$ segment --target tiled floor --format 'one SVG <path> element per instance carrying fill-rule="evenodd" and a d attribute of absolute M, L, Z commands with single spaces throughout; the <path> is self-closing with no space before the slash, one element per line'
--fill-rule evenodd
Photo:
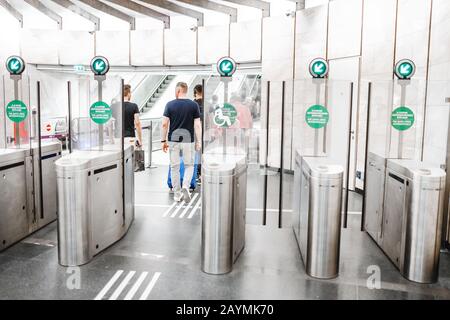
<path fill-rule="evenodd" d="M 249 177 L 248 208 L 252 209 L 246 231 L 246 247 L 230 274 L 218 276 L 206 275 L 200 269 L 201 225 L 200 210 L 193 211 L 199 198 L 187 209 L 172 207 L 171 195 L 165 183 L 166 167 L 159 167 L 136 175 L 136 218 L 128 234 L 120 241 L 99 255 L 90 263 L 79 268 L 65 268 L 58 264 L 56 224 L 52 224 L 0 254 L 0 299 L 159 299 L 389 299 L 450 299 L 450 254 L 441 253 L 440 278 L 438 283 L 431 285 L 416 284 L 404 279 L 371 239 L 366 234 L 359 231 L 360 215 L 349 215 L 349 229 L 342 229 L 340 276 L 332 280 L 317 280 L 306 275 L 293 233 L 290 228 L 278 229 L 274 226 L 259 226 L 262 204 L 259 170 L 252 169 Z M 381 289 L 369 289 L 367 285 L 371 268 L 380 268 Z M 275 192 L 269 192 L 268 207 L 277 215 L 278 198 L 273 199 Z M 361 203 L 359 196 L 352 194 L 350 211 L 359 212 Z M 275 188 L 277 177 L 272 175 L 270 182 L 271 187 Z"/>

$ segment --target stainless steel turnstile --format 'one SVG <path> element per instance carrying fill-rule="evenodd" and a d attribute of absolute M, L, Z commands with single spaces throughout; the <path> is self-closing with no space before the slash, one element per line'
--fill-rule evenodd
<path fill-rule="evenodd" d="M 246 153 L 224 155 L 213 151 L 204 155 L 202 165 L 202 260 L 202 271 L 211 274 L 224 274 L 230 272 L 234 263 L 245 246 L 245 237 L 247 173 Z"/>
<path fill-rule="evenodd" d="M 297 151 L 294 182 L 294 231 L 307 274 L 315 278 L 328 279 L 337 277 L 339 272 L 340 241 L 343 180 L 344 169 L 340 166 L 334 165 L 331 159 L 324 157 L 302 157 Z"/>
<path fill-rule="evenodd" d="M 59 264 L 66 266 L 78 266 L 88 263 L 94 256 L 122 238 L 128 230 L 134 218 L 134 151 L 132 146 L 128 145 L 125 149 L 123 159 L 121 150 L 85 151 L 77 151 L 60 159 L 56 164 L 57 169 L 58 203 L 59 213 L 58 230 Z"/>
<path fill-rule="evenodd" d="M 61 144 L 57 142 L 41 143 L 41 160 L 38 146 L 22 145 L 20 149 L 0 149 L 0 251 L 3 250 L 26 237 L 32 233 L 57 219 L 57 205 L 55 163 L 61 156 Z"/>
<path fill-rule="evenodd" d="M 404 277 L 412 281 L 422 283 L 429 283 L 436 282 L 438 278 L 439 257 L 443 215 L 443 206 L 446 175 L 444 171 L 413 160 L 399 160 L 387 159 L 370 152 L 368 159 L 367 186 L 365 202 L 365 227 L 368 233 L 377 243 L 399 270 Z"/>

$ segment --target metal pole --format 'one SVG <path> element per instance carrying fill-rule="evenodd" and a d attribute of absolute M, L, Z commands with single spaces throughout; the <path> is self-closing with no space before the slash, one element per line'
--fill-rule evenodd
<path fill-rule="evenodd" d="M 406 89 L 409 84 L 410 84 L 410 80 L 399 80 L 399 83 L 401 87 L 401 105 L 402 107 L 406 105 Z M 403 159 L 403 150 L 404 138 L 404 134 L 403 132 L 399 132 L 398 151 L 398 159 Z"/>
<path fill-rule="evenodd" d="M 444 216 L 442 234 L 442 247 L 450 250 L 450 217 L 449 208 L 450 186 L 450 111 L 449 114 L 449 121 L 447 139 L 447 143 L 446 166 L 446 182 L 444 198 Z M 446 103 L 450 103 L 450 97 L 446 99 Z"/>
<path fill-rule="evenodd" d="M 221 78 L 224 83 L 224 104 L 227 103 L 228 103 L 229 83 L 229 78 L 225 78 L 223 77 Z M 227 128 L 222 128 L 223 130 L 223 155 L 225 158 L 227 146 Z"/>
<path fill-rule="evenodd" d="M 38 156 L 39 177 L 40 201 L 40 218 L 44 220 L 44 215 L 43 194 L 43 180 L 42 173 L 43 175 L 42 166 L 42 144 L 41 139 L 42 141 L 41 130 L 41 86 L 39 80 L 37 83 L 37 128 L 38 150 Z"/>
<path fill-rule="evenodd" d="M 349 124 L 349 128 L 347 148 L 347 156 L 346 189 L 345 203 L 344 206 L 345 206 L 344 211 L 345 212 L 344 219 L 344 228 L 347 228 L 348 224 L 348 215 L 349 193 L 349 184 L 350 184 L 349 180 L 350 174 L 349 176 L 350 166 L 351 148 L 352 132 L 353 110 L 353 95 L 354 85 L 353 81 L 350 85 L 350 93 Z"/>
<path fill-rule="evenodd" d="M 361 231 L 365 231 L 365 220 L 366 198 L 367 179 L 368 157 L 369 144 L 370 140 L 369 138 L 370 130 L 370 124 L 371 104 L 372 83 L 370 82 L 369 81 L 368 87 L 368 100 L 367 104 L 366 127 L 365 155 L 364 174 L 364 184 L 363 189 L 364 187 L 363 195 L 364 193 L 363 199 L 362 210 L 361 227 Z"/>
<path fill-rule="evenodd" d="M 14 85 L 14 100 L 18 100 L 19 98 L 18 89 L 19 91 L 19 84 L 18 86 L 19 81 L 21 78 L 21 76 L 12 75 L 11 78 L 13 79 Z M 14 123 L 14 127 L 15 137 L 14 142 L 15 146 L 20 147 L 20 139 L 21 141 L 20 134 L 20 130 L 19 123 Z"/>
<path fill-rule="evenodd" d="M 263 226 L 267 226 L 267 209 L 268 187 L 268 171 L 267 173 L 268 165 L 269 141 L 269 129 L 270 99 L 270 81 L 268 81 L 267 84 L 267 92 L 266 113 L 266 141 L 265 160 L 264 181 L 264 191 L 263 218 Z"/>
<path fill-rule="evenodd" d="M 281 135 L 280 162 L 280 173 L 279 196 L 279 224 L 278 226 L 281 230 L 282 226 L 282 222 L 283 204 L 283 182 L 284 160 L 284 126 L 285 104 L 285 81 L 283 81 L 282 86 L 282 92 L 281 115 Z"/>
<path fill-rule="evenodd" d="M 72 107 L 71 96 L 71 83 L 72 82 L 68 81 L 68 88 L 67 86 L 68 92 L 68 116 L 67 120 L 68 126 L 68 130 L 66 138 L 66 148 L 68 148 L 70 154 L 71 152 L 72 154 L 72 148 L 71 131 L 72 133 L 71 126 L 71 111 Z"/>
<path fill-rule="evenodd" d="M 98 83 L 98 101 L 102 101 L 103 100 L 102 93 L 102 86 L 103 82 L 106 78 L 106 76 L 95 76 L 95 79 Z M 99 132 L 99 150 L 101 151 L 103 150 L 104 140 L 104 134 L 103 130 L 104 128 L 103 124 L 99 124 L 98 126 Z"/>
<path fill-rule="evenodd" d="M 150 120 L 150 124 L 148 128 L 149 130 L 149 141 L 148 145 L 149 151 L 149 165 L 146 167 L 149 169 L 157 168 L 155 167 L 157 166 L 153 166 L 152 163 L 153 145 L 153 120 Z"/>
<path fill-rule="evenodd" d="M 320 105 L 321 86 L 321 84 L 322 84 L 320 79 L 313 79 L 313 81 L 316 85 L 316 105 Z M 319 129 L 315 129 L 314 136 L 314 156 L 317 157 L 319 152 L 318 153 L 319 135 Z"/>

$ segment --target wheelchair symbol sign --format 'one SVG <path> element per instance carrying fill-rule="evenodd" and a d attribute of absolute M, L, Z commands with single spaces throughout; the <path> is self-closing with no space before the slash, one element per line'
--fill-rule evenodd
<path fill-rule="evenodd" d="M 237 118 L 237 112 L 234 106 L 228 103 L 225 103 L 222 108 L 218 108 L 215 110 L 214 117 L 214 124 L 218 126 L 218 127 L 227 128 L 231 127 L 236 122 Z"/>

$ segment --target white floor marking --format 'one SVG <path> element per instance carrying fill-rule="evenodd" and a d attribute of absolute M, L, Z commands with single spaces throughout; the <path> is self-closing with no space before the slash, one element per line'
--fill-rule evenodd
<path fill-rule="evenodd" d="M 109 299 L 110 300 L 116 300 L 120 295 L 124 289 L 128 284 L 136 272 L 134 271 L 130 271 L 125 278 L 120 284 L 117 288 L 113 293 Z"/>
<path fill-rule="evenodd" d="M 169 207 L 168 211 L 167 209 L 163 215 L 163 217 L 167 217 L 170 212 L 177 204 L 177 202 L 175 202 Z"/>
<path fill-rule="evenodd" d="M 185 216 L 189 209 L 189 208 L 193 208 L 191 206 L 192 203 L 193 205 L 196 199 L 199 195 L 197 192 L 193 197 L 189 203 L 183 211 L 182 214 L 178 217 L 181 219 Z"/>
<path fill-rule="evenodd" d="M 152 290 L 159 278 L 161 274 L 160 272 L 156 272 L 151 280 L 149 284 L 146 288 L 145 290 L 139 299 L 140 300 L 147 300 L 148 297 Z"/>
<path fill-rule="evenodd" d="M 147 276 L 148 274 L 148 272 L 143 272 L 138 279 L 131 289 L 127 294 L 124 299 L 125 300 L 132 300 L 132 299 L 136 293 Z"/>
<path fill-rule="evenodd" d="M 199 199 L 196 204 L 192 211 L 191 212 L 188 218 L 188 219 L 192 219 L 192 218 L 196 212 L 199 208 L 202 201 L 202 199 L 200 196 Z"/>
<path fill-rule="evenodd" d="M 110 280 L 100 292 L 94 299 L 95 300 L 101 300 L 103 297 L 109 290 L 114 284 L 121 275 L 123 272 L 123 270 L 118 270 Z"/>
<path fill-rule="evenodd" d="M 185 203 L 181 202 L 180 201 L 179 205 L 170 217 L 170 218 L 174 218 L 183 207 L 183 204 Z"/>

